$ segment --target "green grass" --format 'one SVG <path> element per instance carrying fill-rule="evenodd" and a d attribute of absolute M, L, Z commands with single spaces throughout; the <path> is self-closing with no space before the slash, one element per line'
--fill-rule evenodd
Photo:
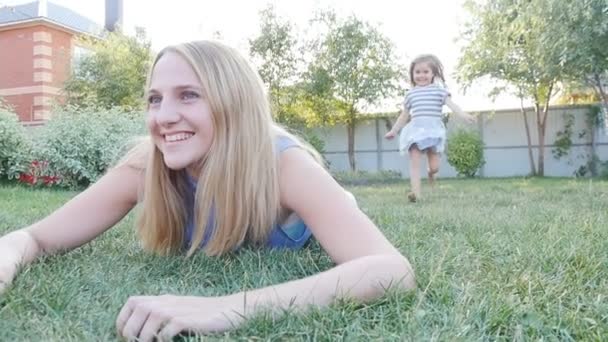
<path fill-rule="evenodd" d="M 445 341 L 484 340 L 608 340 L 608 182 L 564 179 L 503 179 L 499 180 L 443 180 L 435 191 L 416 204 L 405 203 L 406 183 L 350 189 L 357 197 L 361 206 L 416 268 L 418 291 L 407 294 L 392 293 L 368 306 L 345 302 L 304 315 L 290 314 L 276 322 L 264 317 L 256 318 L 238 330 L 211 339 L 384 340 L 441 340 Z M 114 324 L 117 313 L 130 295 L 181 294 L 218 295 L 259 287 L 306 276 L 331 267 L 330 260 L 316 244 L 298 253 L 247 250 L 225 258 L 207 258 L 200 255 L 190 259 L 179 257 L 162 258 L 142 252 L 133 234 L 133 220 L 131 215 L 119 225 L 91 244 L 61 257 L 45 259 L 25 269 L 0 299 L 0 340 L 88 340 L 116 340 Z M 35 221 L 53 210 L 76 193 L 35 189 L 5 185 L 0 187 L 0 232 L 5 232 Z"/>

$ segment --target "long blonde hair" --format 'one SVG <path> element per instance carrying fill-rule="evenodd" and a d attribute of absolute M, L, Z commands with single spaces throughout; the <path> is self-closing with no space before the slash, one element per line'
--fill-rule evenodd
<path fill-rule="evenodd" d="M 200 164 L 194 209 L 194 229 L 188 256 L 195 252 L 204 238 L 206 229 L 212 229 L 211 237 L 203 249 L 207 255 L 218 255 L 234 249 L 246 240 L 255 243 L 263 243 L 279 217 L 280 207 L 278 176 L 278 154 L 275 150 L 275 139 L 277 135 L 285 135 L 290 137 L 320 160 L 314 151 L 274 123 L 261 79 L 246 60 L 235 50 L 220 43 L 208 41 L 197 41 L 164 48 L 157 56 L 152 66 L 148 81 L 157 62 L 167 52 L 177 53 L 191 65 L 200 80 L 205 97 L 211 107 L 214 137 L 209 150 Z M 138 233 L 145 248 L 161 254 L 167 254 L 179 251 L 184 245 L 184 236 L 187 214 L 185 203 L 188 189 L 185 171 L 170 170 L 164 163 L 161 151 L 148 140 L 137 146 L 127 157 L 127 163 L 136 166 L 146 158 L 142 207 L 137 222 Z"/>

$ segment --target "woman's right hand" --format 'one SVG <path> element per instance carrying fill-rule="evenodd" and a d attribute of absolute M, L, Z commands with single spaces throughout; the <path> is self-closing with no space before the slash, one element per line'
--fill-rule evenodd
<path fill-rule="evenodd" d="M 36 244 L 31 235 L 27 231 L 20 230 L 8 234 L 0 238 L 0 295 L 9 286 L 15 276 L 18 269 L 22 264 L 26 264 L 32 261 L 38 254 L 38 249 Z"/>
<path fill-rule="evenodd" d="M 2 294 L 6 288 L 10 283 L 11 282 L 13 277 L 8 267 L 5 267 L 5 265 L 0 265 L 0 294 Z"/>
<path fill-rule="evenodd" d="M 137 203 L 138 189 L 142 176 L 141 171 L 127 166 L 122 166 L 110 170 L 98 181 L 72 199 L 60 208 L 38 222 L 26 228 L 12 232 L 0 238 L 0 292 L 6 289 L 21 267 L 30 263 L 43 254 L 51 254 L 57 251 L 69 251 L 88 242 L 98 236 L 121 220 Z"/>
<path fill-rule="evenodd" d="M 10 284 L 14 277 L 17 266 L 15 262 L 18 258 L 17 259 L 17 254 L 12 245 L 12 242 L 13 238 L 10 233 L 9 235 L 0 238 L 0 296 Z"/>
<path fill-rule="evenodd" d="M 394 133 L 391 129 L 391 131 L 387 132 L 384 137 L 386 137 L 384 138 L 390 140 L 392 139 L 396 136 L 395 131 Z"/>

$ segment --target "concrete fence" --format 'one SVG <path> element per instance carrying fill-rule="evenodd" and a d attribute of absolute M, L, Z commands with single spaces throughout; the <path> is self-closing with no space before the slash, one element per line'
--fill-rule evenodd
<path fill-rule="evenodd" d="M 603 161 L 608 160 L 608 131 L 599 127 L 592 133 L 587 122 L 587 115 L 591 110 L 591 106 L 553 106 L 548 114 L 545 141 L 545 176 L 571 176 L 582 166 L 586 166 L 594 152 Z M 479 174 L 485 177 L 506 177 L 527 175 L 531 172 L 523 115 L 519 109 L 479 112 L 477 125 L 467 125 L 457 118 L 451 119 L 448 125 L 448 135 L 460 126 L 478 131 L 484 142 L 484 155 L 486 162 Z M 358 170 L 375 172 L 381 170 L 391 170 L 399 172 L 406 178 L 409 174 L 408 158 L 399 154 L 397 137 L 390 141 L 382 138 L 397 117 L 370 117 L 359 121 L 355 134 L 355 156 Z M 331 127 L 319 128 L 315 131 L 325 142 L 325 156 L 330 163 L 330 169 L 340 171 L 349 170 L 346 126 L 339 125 Z M 567 155 L 558 159 L 554 158 L 552 151 L 555 147 L 555 142 L 558 137 L 557 133 L 565 129 L 570 116 L 573 121 L 571 138 L 573 143 Z M 532 108 L 527 108 L 534 159 L 536 163 L 539 148 L 536 127 L 536 116 Z M 458 173 L 447 163 L 447 158 L 443 155 L 440 171 L 441 177 L 455 177 Z M 592 144 L 591 134 L 595 134 L 595 143 Z"/>

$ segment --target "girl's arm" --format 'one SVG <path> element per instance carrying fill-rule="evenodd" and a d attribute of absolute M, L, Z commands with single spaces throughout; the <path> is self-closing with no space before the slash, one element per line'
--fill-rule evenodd
<path fill-rule="evenodd" d="M 450 96 L 448 96 L 445 101 L 445 104 L 456 114 L 467 121 L 469 123 L 473 123 L 476 121 L 475 117 L 469 114 L 464 112 L 458 105 L 453 102 Z"/>
<path fill-rule="evenodd" d="M 385 138 L 390 139 L 392 139 L 409 121 L 410 116 L 408 111 L 406 109 L 402 109 L 402 110 L 398 118 L 393 126 L 390 131 L 386 133 Z"/>
<path fill-rule="evenodd" d="M 0 238 L 0 293 L 10 283 L 16 274 L 19 267 L 30 263 L 38 257 L 44 254 L 51 254 L 58 251 L 70 250 L 88 242 L 111 227 L 126 215 L 137 203 L 137 188 L 141 178 L 140 172 L 126 166 L 122 166 L 111 170 L 97 182 L 44 219 L 30 226 L 10 233 Z"/>

